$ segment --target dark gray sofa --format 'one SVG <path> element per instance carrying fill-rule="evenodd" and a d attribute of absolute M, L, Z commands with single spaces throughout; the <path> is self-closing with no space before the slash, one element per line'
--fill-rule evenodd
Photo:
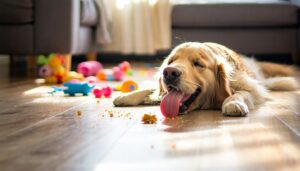
<path fill-rule="evenodd" d="M 207 41 L 220 43 L 232 48 L 240 53 L 251 54 L 288 54 L 293 56 L 293 62 L 299 64 L 300 60 L 299 55 L 299 23 L 300 21 L 298 17 L 299 11 L 298 7 L 292 1 L 276 0 L 243 0 L 239 1 L 235 0 L 211 0 L 207 1 L 187 0 L 176 0 L 177 3 L 173 6 L 172 21 L 173 46 L 185 41 L 198 41 L 203 42 Z"/>
<path fill-rule="evenodd" d="M 232 48 L 240 53 L 251 54 L 287 54 L 292 55 L 295 63 L 300 64 L 299 51 L 300 47 L 299 40 L 299 10 L 295 3 L 285 0 L 173 0 L 177 2 L 173 7 L 172 16 L 172 24 L 173 46 L 185 41 L 208 41 L 220 43 Z M 0 54 L 10 54 L 15 55 L 20 54 L 29 55 L 55 52 L 69 54 L 84 54 L 88 52 L 94 51 L 95 41 L 94 27 L 97 23 L 97 10 L 93 0 L 0 0 Z M 300 4 L 299 0 L 293 0 L 297 3 Z"/>
<path fill-rule="evenodd" d="M 94 39 L 93 26 L 97 25 L 97 11 L 95 6 L 93 0 L 0 0 L 0 54 L 13 54 L 11 55 L 22 54 L 27 55 L 52 53 L 54 52 L 68 54 L 81 54 L 93 51 Z"/>

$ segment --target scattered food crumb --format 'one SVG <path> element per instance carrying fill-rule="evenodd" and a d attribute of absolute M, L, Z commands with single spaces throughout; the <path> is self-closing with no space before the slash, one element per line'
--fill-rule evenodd
<path fill-rule="evenodd" d="M 154 149 L 154 145 L 151 145 L 150 148 L 153 149 Z"/>
<path fill-rule="evenodd" d="M 156 115 L 146 114 L 144 114 L 142 118 L 142 122 L 145 124 L 155 124 L 157 121 Z"/>
<path fill-rule="evenodd" d="M 171 147 L 172 149 L 176 149 L 176 144 L 172 144 Z"/>
<path fill-rule="evenodd" d="M 99 104 L 100 102 L 100 100 L 97 100 L 96 103 Z"/>
<path fill-rule="evenodd" d="M 129 112 L 124 111 L 123 113 L 123 111 L 108 109 L 104 109 L 105 114 L 109 116 L 109 117 L 122 118 L 127 118 L 131 120 L 132 118 L 132 114 Z M 103 116 L 104 118 L 104 115 Z"/>
<path fill-rule="evenodd" d="M 76 110 L 76 112 L 77 116 L 81 116 L 82 114 L 83 113 L 79 110 Z"/>

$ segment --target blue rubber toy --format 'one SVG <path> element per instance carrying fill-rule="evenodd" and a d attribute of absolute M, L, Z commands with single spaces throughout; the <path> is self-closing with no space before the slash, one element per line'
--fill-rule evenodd
<path fill-rule="evenodd" d="M 53 95 L 55 92 L 62 91 L 66 94 L 69 94 L 71 96 L 75 96 L 75 94 L 84 94 L 82 95 L 87 96 L 91 90 L 95 87 L 94 85 L 90 85 L 90 84 L 86 82 L 82 83 L 74 82 L 68 82 L 63 84 L 64 88 L 59 88 L 54 86 L 53 89 L 55 89 L 51 92 L 48 93 Z"/>

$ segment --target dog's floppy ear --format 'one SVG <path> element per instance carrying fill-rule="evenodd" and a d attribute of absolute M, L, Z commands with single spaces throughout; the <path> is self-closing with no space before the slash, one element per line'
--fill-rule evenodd
<path fill-rule="evenodd" d="M 162 76 L 164 68 L 167 67 L 168 63 L 170 57 L 169 56 L 165 58 L 160 67 L 158 72 L 157 73 L 156 78 L 158 78 L 159 85 L 158 89 L 159 87 L 159 94 L 162 95 L 166 93 L 166 89 L 163 85 L 163 80 Z"/>
<path fill-rule="evenodd" d="M 163 86 L 163 82 L 162 84 L 163 81 L 161 76 L 159 79 L 159 95 L 164 95 L 166 92 L 166 90 Z"/>
<path fill-rule="evenodd" d="M 228 74 L 225 70 L 225 68 L 223 64 L 218 64 L 216 70 L 216 83 L 217 81 L 216 88 L 216 93 L 215 97 L 217 104 L 218 107 L 220 107 L 225 99 L 230 96 L 232 95 L 232 91 L 231 91 L 229 78 Z"/>

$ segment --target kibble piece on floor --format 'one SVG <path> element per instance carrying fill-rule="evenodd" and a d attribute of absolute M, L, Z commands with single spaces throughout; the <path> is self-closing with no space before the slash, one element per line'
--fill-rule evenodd
<path fill-rule="evenodd" d="M 155 124 L 157 121 L 156 115 L 146 114 L 144 114 L 142 118 L 142 122 L 145 124 Z"/>
<path fill-rule="evenodd" d="M 77 116 L 81 116 L 82 114 L 83 113 L 79 110 L 76 110 L 76 112 Z"/>

